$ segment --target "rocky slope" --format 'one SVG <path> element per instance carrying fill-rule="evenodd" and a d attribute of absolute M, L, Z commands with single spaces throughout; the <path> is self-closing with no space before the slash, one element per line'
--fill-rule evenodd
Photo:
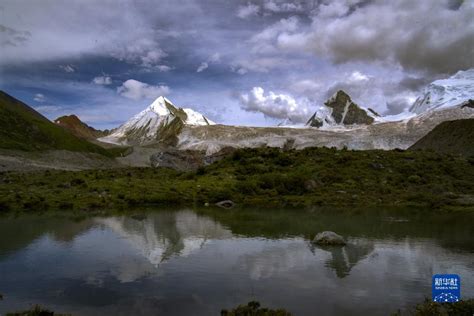
<path fill-rule="evenodd" d="M 335 129 L 296 128 L 266 127 L 247 127 L 216 125 L 212 126 L 185 126 L 179 136 L 177 148 L 184 149 L 204 150 L 209 154 L 214 153 L 225 147 L 233 147 L 237 148 L 248 147 L 254 148 L 267 146 L 283 148 L 290 143 L 292 148 L 298 149 L 316 146 L 334 147 L 341 148 L 345 147 L 358 150 L 377 149 L 392 149 L 396 148 L 407 149 L 443 121 L 470 118 L 474 118 L 474 108 L 458 106 L 437 111 L 431 111 L 407 120 L 392 122 L 385 122 L 369 125 L 357 125 L 350 127 Z"/>
<path fill-rule="evenodd" d="M 68 130 L 77 137 L 85 139 L 94 140 L 98 138 L 107 136 L 110 132 L 107 130 L 103 131 L 94 129 L 80 120 L 76 115 L 69 115 L 65 116 L 62 116 L 53 121 L 54 123 Z"/>
<path fill-rule="evenodd" d="M 350 96 L 340 89 L 328 100 L 324 104 L 327 108 L 327 110 L 319 111 L 315 112 L 305 125 L 312 127 L 319 127 L 336 125 L 339 126 L 362 125 L 369 125 L 374 123 L 374 112 L 364 110 L 351 100 Z"/>
<path fill-rule="evenodd" d="M 465 120 L 445 121 L 438 125 L 431 131 L 409 148 L 413 150 L 424 149 L 434 150 L 438 152 L 464 155 L 469 156 L 474 156 L 474 119 L 463 119 Z"/>
<path fill-rule="evenodd" d="M 147 108 L 133 117 L 109 135 L 98 139 L 103 142 L 124 145 L 145 145 L 153 143 L 172 145 L 176 144 L 177 138 L 184 126 L 204 125 L 206 126 L 216 124 L 203 115 L 189 108 L 181 108 L 177 107 L 165 97 L 160 96 Z"/>

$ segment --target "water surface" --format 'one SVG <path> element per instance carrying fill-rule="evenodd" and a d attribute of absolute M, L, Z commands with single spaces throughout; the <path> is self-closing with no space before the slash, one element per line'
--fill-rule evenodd
<path fill-rule="evenodd" d="M 0 218 L 0 292 L 5 297 L 0 303 L 0 313 L 24 309 L 34 304 L 40 304 L 58 312 L 66 312 L 75 315 L 219 315 L 221 309 L 256 300 L 269 307 L 282 307 L 297 315 L 342 315 L 359 314 L 388 315 L 398 309 L 405 310 L 431 295 L 431 276 L 436 273 L 455 273 L 461 276 L 463 297 L 474 297 L 474 227 L 472 214 L 415 212 L 411 210 L 373 211 L 361 212 L 277 210 L 186 210 L 142 211 L 128 216 L 91 217 L 83 219 L 52 215 Z M 322 248 L 311 245 L 310 240 L 320 230 L 333 230 L 349 239 L 348 245 L 342 248 Z"/>

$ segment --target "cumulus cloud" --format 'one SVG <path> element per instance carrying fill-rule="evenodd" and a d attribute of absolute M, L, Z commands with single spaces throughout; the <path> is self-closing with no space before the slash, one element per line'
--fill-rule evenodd
<path fill-rule="evenodd" d="M 239 99 L 241 106 L 245 111 L 263 113 L 267 118 L 288 119 L 295 123 L 299 123 L 306 122 L 311 114 L 308 101 L 304 99 L 298 100 L 287 94 L 279 94 L 269 91 L 266 95 L 263 88 L 259 87 L 255 87 L 248 93 L 240 94 Z"/>
<path fill-rule="evenodd" d="M 59 68 L 63 70 L 68 73 L 72 73 L 75 72 L 75 67 L 74 69 L 73 65 L 68 64 L 66 65 L 59 65 Z"/>
<path fill-rule="evenodd" d="M 216 53 L 211 56 L 205 61 L 200 64 L 196 71 L 198 73 L 203 71 L 207 69 L 211 63 L 216 63 L 220 62 L 220 54 L 218 53 Z"/>
<path fill-rule="evenodd" d="M 327 56 L 337 63 L 343 63 L 351 61 L 366 61 L 371 62 L 378 60 L 399 64 L 406 69 L 421 70 L 433 73 L 451 73 L 461 69 L 469 68 L 474 66 L 474 40 L 474 6 L 472 1 L 464 1 L 458 8 L 451 6 L 449 1 L 420 1 L 403 0 L 399 1 L 376 2 L 360 7 L 354 8 L 354 3 L 363 1 L 335 1 L 328 4 L 319 4 L 319 13 L 314 16 L 311 29 L 307 34 L 307 47 L 319 55 Z"/>
<path fill-rule="evenodd" d="M 304 9 L 303 3 L 295 2 L 272 0 L 266 0 L 263 5 L 264 9 L 271 12 L 278 13 L 283 13 L 281 12 L 287 13 L 292 12 L 290 13 L 302 12 Z"/>
<path fill-rule="evenodd" d="M 172 68 L 172 67 L 165 65 L 157 65 L 156 68 L 158 71 L 163 72 L 167 72 L 173 69 Z"/>
<path fill-rule="evenodd" d="M 118 45 L 111 50 L 110 55 L 120 60 L 130 63 L 138 64 L 144 67 L 151 67 L 156 66 L 167 54 L 159 46 L 157 42 L 148 38 L 139 38 L 139 39 L 132 41 L 129 43 L 123 43 L 123 45 Z"/>
<path fill-rule="evenodd" d="M 196 72 L 198 72 L 198 73 L 203 71 L 209 67 L 209 64 L 206 62 L 202 62 L 197 69 Z"/>
<path fill-rule="evenodd" d="M 459 5 L 453 5 L 453 1 L 444 0 L 434 1 L 413 1 L 409 0 L 372 2 L 363 0 L 341 0 L 339 1 L 322 1 L 312 12 L 310 25 L 304 25 L 294 16 L 284 19 L 267 27 L 251 39 L 254 51 L 268 53 L 278 51 L 311 52 L 321 57 L 329 59 L 337 64 L 362 61 L 371 63 L 379 61 L 402 67 L 407 70 L 425 71 L 430 74 L 453 73 L 459 70 L 474 67 L 474 40 L 474 5 L 472 1 L 457 2 Z M 272 4 L 267 7 L 271 7 L 278 8 Z"/>
<path fill-rule="evenodd" d="M 34 101 L 42 103 L 46 101 L 46 97 L 43 94 L 39 93 L 37 94 L 35 94 L 34 99 Z"/>
<path fill-rule="evenodd" d="M 103 74 L 105 75 L 95 77 L 92 81 L 94 84 L 101 85 L 108 85 L 112 84 L 112 80 L 110 76 Z"/>
<path fill-rule="evenodd" d="M 159 97 L 157 96 L 165 95 L 169 94 L 170 90 L 169 86 L 163 85 L 152 85 L 132 79 L 128 79 L 130 80 L 125 81 L 121 86 L 117 88 L 117 92 L 124 97 L 129 98 L 134 100 L 147 99 L 153 99 Z"/>
<path fill-rule="evenodd" d="M 353 71 L 355 72 L 352 72 L 348 79 L 349 81 L 353 82 L 368 81 L 369 79 L 370 78 L 366 75 L 358 71 Z"/>
<path fill-rule="evenodd" d="M 258 14 L 260 8 L 256 5 L 249 2 L 249 3 L 246 4 L 248 5 L 240 6 L 238 8 L 236 16 L 242 19 L 245 19 L 249 17 L 254 16 Z"/>
<path fill-rule="evenodd" d="M 249 41 L 253 46 L 252 48 L 252 52 L 260 54 L 264 53 L 267 54 L 271 53 L 275 53 L 279 50 L 276 46 L 278 40 L 278 36 L 282 35 L 286 36 L 295 32 L 299 30 L 299 19 L 294 16 L 290 16 L 292 17 L 282 19 L 254 35 L 252 37 Z"/>

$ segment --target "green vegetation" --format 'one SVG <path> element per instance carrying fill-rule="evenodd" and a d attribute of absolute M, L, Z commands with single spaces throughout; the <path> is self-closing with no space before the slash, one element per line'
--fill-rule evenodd
<path fill-rule="evenodd" d="M 67 314 L 59 314 L 46 309 L 38 305 L 37 305 L 32 308 L 32 309 L 25 311 L 9 313 L 5 314 L 8 316 L 67 316 Z"/>
<path fill-rule="evenodd" d="M 69 171 L 39 171 L 27 173 L 7 172 L 0 174 L 0 210 L 19 210 L 74 209 L 78 210 L 121 209 L 151 205 L 202 205 L 230 199 L 241 206 L 278 207 L 338 206 L 366 207 L 373 206 L 411 206 L 435 208 L 451 208 L 474 209 L 474 160 L 456 156 L 420 151 L 353 151 L 324 148 L 309 148 L 298 151 L 283 151 L 273 148 L 238 150 L 223 160 L 193 172 L 182 172 L 161 168 L 129 168 L 105 170 Z"/>
<path fill-rule="evenodd" d="M 240 305 L 230 311 L 224 310 L 220 311 L 222 316 L 291 316 L 291 314 L 283 309 L 272 310 L 267 308 L 260 308 L 260 303 L 255 301 L 251 301 L 246 305 Z"/>
<path fill-rule="evenodd" d="M 423 303 L 416 305 L 412 311 L 409 311 L 409 315 L 418 316 L 470 316 L 474 315 L 474 299 L 465 300 L 454 303 L 437 303 L 430 300 L 426 299 Z M 400 311 L 396 313 L 392 314 L 392 316 L 402 315 Z"/>
<path fill-rule="evenodd" d="M 25 104 L 1 91 L 0 92 L 0 148 L 27 151 L 32 151 L 56 149 L 80 152 L 88 152 L 101 154 L 107 156 L 114 156 L 111 153 L 99 146 L 77 137 L 70 132 L 59 126 L 51 122 L 40 114 Z"/>
<path fill-rule="evenodd" d="M 416 150 L 417 149 L 427 149 L 443 153 L 461 154 L 467 156 L 474 156 L 474 119 L 463 119 L 465 120 L 446 121 L 439 124 L 435 128 L 413 145 L 410 149 Z"/>

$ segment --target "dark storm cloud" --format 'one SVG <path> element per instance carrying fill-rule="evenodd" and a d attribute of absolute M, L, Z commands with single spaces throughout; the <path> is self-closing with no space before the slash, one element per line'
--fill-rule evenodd
<path fill-rule="evenodd" d="M 473 66 L 474 32 L 474 2 L 453 0 L 416 1 L 409 0 L 391 1 L 359 0 L 257 0 L 219 1 L 210 0 L 114 1 L 63 1 L 55 0 L 29 1 L 3 0 L 1 10 L 0 40 L 2 49 L 0 86 L 29 95 L 32 101 L 37 93 L 56 97 L 56 104 L 67 104 L 69 110 L 76 104 L 84 116 L 88 109 L 91 122 L 117 121 L 117 117 L 110 117 L 110 112 L 124 120 L 140 109 L 157 93 L 165 93 L 178 104 L 189 105 L 205 113 L 213 113 L 225 123 L 242 124 L 275 124 L 267 118 L 282 118 L 297 113 L 302 122 L 305 111 L 322 104 L 327 96 L 337 89 L 347 90 L 358 103 L 376 108 L 379 112 L 393 113 L 405 107 L 426 83 L 442 75 Z M 256 96 L 249 113 L 235 95 Z M 110 111 L 118 104 L 127 111 Z M 68 91 L 72 97 L 66 97 L 64 91 Z M 261 97 L 254 91 L 264 91 Z"/>
<path fill-rule="evenodd" d="M 406 78 L 402 79 L 399 83 L 399 87 L 403 89 L 407 89 L 413 91 L 418 91 L 432 81 L 430 78 L 422 77 L 420 78 L 408 76 Z"/>
<path fill-rule="evenodd" d="M 0 37 L 1 35 L 0 47 L 11 46 L 15 47 L 20 46 L 26 42 L 31 37 L 31 33 L 28 31 L 21 31 L 10 28 L 0 24 Z"/>
<path fill-rule="evenodd" d="M 351 14 L 346 16 L 350 9 L 349 3 L 358 1 L 348 1 L 330 2 L 320 5 L 317 13 L 313 18 L 312 30 L 305 32 L 305 42 L 299 45 L 305 45 L 316 53 L 325 55 L 338 63 L 349 62 L 355 60 L 369 61 L 379 60 L 399 64 L 406 69 L 423 70 L 433 73 L 451 73 L 461 69 L 471 68 L 474 64 L 474 2 L 470 1 L 458 2 L 438 0 L 430 1 L 421 1 L 402 0 L 398 1 L 384 1 L 374 2 L 357 9 Z"/>

